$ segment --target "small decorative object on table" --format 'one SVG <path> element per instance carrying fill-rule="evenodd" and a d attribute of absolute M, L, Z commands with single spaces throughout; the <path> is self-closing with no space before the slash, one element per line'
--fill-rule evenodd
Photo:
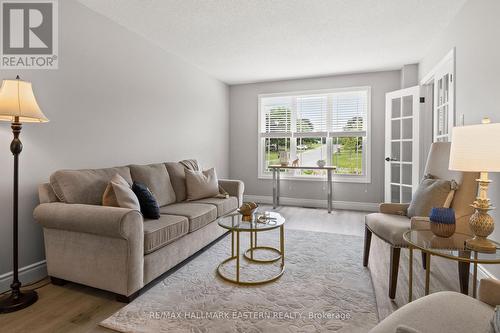
<path fill-rule="evenodd" d="M 243 215 L 243 220 L 246 221 L 251 221 L 254 212 L 257 208 L 258 206 L 256 203 L 252 202 L 244 202 L 240 207 L 238 210 L 239 213 Z"/>
<path fill-rule="evenodd" d="M 446 238 L 451 237 L 454 233 L 456 228 L 455 211 L 451 208 L 432 208 L 430 216 L 430 228 L 433 233 L 437 236 Z"/>
<path fill-rule="evenodd" d="M 290 153 L 287 151 L 281 151 L 279 152 L 279 156 L 280 164 L 283 166 L 288 166 L 289 164 L 290 157 Z"/>
<path fill-rule="evenodd" d="M 326 161 L 324 160 L 318 160 L 317 162 L 317 166 L 321 168 L 322 168 L 326 165 Z"/>
<path fill-rule="evenodd" d="M 292 166 L 294 167 L 298 167 L 299 165 L 299 158 L 296 159 L 292 161 Z"/>
<path fill-rule="evenodd" d="M 267 224 L 275 224 L 277 219 L 276 217 L 273 217 L 271 213 L 267 211 L 260 213 L 256 213 L 256 220 L 258 223 Z"/>

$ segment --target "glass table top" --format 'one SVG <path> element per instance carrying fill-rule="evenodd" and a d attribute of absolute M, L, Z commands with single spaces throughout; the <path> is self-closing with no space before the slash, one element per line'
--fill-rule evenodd
<path fill-rule="evenodd" d="M 243 217 L 238 211 L 235 211 L 221 217 L 218 222 L 219 226 L 229 230 L 249 232 L 252 231 L 262 231 L 275 229 L 282 226 L 285 222 L 285 218 L 281 214 L 274 212 L 255 212 L 252 217 L 251 221 L 246 221 Z"/>
<path fill-rule="evenodd" d="M 466 240 L 472 238 L 472 236 L 461 233 L 454 233 L 450 238 L 445 238 L 436 236 L 429 230 L 408 230 L 403 236 L 405 240 L 415 248 L 417 248 L 438 256 L 449 258 L 454 260 L 463 261 L 474 263 L 500 263 L 500 244 L 493 242 L 497 245 L 497 249 L 495 253 L 487 253 L 475 251 L 466 248 L 465 243 Z"/>

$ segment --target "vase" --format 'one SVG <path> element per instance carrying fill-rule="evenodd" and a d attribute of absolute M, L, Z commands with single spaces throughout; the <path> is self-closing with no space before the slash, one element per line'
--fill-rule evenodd
<path fill-rule="evenodd" d="M 449 208 L 432 208 L 430 216 L 429 215 L 430 221 L 430 228 L 433 233 L 437 236 L 447 238 L 452 236 L 455 232 L 456 228 L 455 213 L 453 209 Z"/>
<path fill-rule="evenodd" d="M 281 151 L 279 152 L 279 156 L 280 164 L 283 166 L 287 166 L 289 165 L 290 157 L 290 153 L 287 151 Z"/>

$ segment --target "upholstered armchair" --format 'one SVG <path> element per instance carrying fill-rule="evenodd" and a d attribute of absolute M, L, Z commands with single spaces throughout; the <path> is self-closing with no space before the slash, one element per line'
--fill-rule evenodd
<path fill-rule="evenodd" d="M 430 229 L 428 217 L 414 217 L 410 219 L 405 215 L 410 203 L 382 203 L 379 208 L 379 212 L 366 215 L 365 220 L 365 236 L 363 266 L 368 265 L 372 233 L 390 245 L 389 297 L 394 300 L 396 291 L 399 266 L 400 250 L 407 247 L 402 235 L 409 229 Z M 450 149 L 450 143 L 444 142 L 437 142 L 432 144 L 428 157 L 424 174 L 430 174 L 440 179 L 455 180 L 459 186 L 455 193 L 451 206 L 455 211 L 457 227 L 455 231 L 470 234 L 468 222 L 474 210 L 470 205 L 474 200 L 477 193 L 477 186 L 475 180 L 479 175 L 475 173 L 468 173 L 452 171 L 448 169 Z M 463 293 L 468 293 L 468 277 L 469 267 L 467 263 L 459 263 L 460 286 Z"/>
<path fill-rule="evenodd" d="M 500 281 L 492 279 L 482 279 L 479 285 L 478 299 L 473 298 L 459 293 L 446 291 L 434 293 L 416 300 L 402 307 L 383 320 L 368 333 L 383 333 L 403 331 L 407 332 L 430 333 L 467 333 L 471 332 L 478 333 L 489 333 L 494 332 L 491 324 L 495 311 L 495 306 L 500 305 Z"/>

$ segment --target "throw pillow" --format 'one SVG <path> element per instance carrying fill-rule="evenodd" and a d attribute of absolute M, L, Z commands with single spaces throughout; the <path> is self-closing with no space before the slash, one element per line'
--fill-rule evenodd
<path fill-rule="evenodd" d="M 140 204 L 140 208 L 141 212 L 145 218 L 152 219 L 160 219 L 160 214 L 159 207 L 156 199 L 152 193 L 147 186 L 143 184 L 138 182 L 134 182 L 132 186 L 132 190 L 136 195 Z"/>
<path fill-rule="evenodd" d="M 217 196 L 219 193 L 219 188 L 217 176 L 214 168 L 203 171 L 195 171 L 188 169 L 185 170 L 186 179 L 186 183 L 187 201 L 190 201 L 204 198 Z"/>
<path fill-rule="evenodd" d="M 443 180 L 443 179 L 432 178 L 427 176 L 422 180 L 413 196 L 413 197 L 407 211 L 407 217 L 421 216 L 425 217 L 429 216 L 430 212 L 433 207 L 445 207 L 445 203 L 449 205 L 451 202 L 450 196 L 454 194 L 449 192 L 455 191 L 452 187 L 452 181 Z"/>
<path fill-rule="evenodd" d="M 140 211 L 140 205 L 137 197 L 132 190 L 129 184 L 121 175 L 117 173 L 112 178 L 107 186 L 102 199 L 102 206 L 108 206 L 126 208 L 132 209 Z"/>

